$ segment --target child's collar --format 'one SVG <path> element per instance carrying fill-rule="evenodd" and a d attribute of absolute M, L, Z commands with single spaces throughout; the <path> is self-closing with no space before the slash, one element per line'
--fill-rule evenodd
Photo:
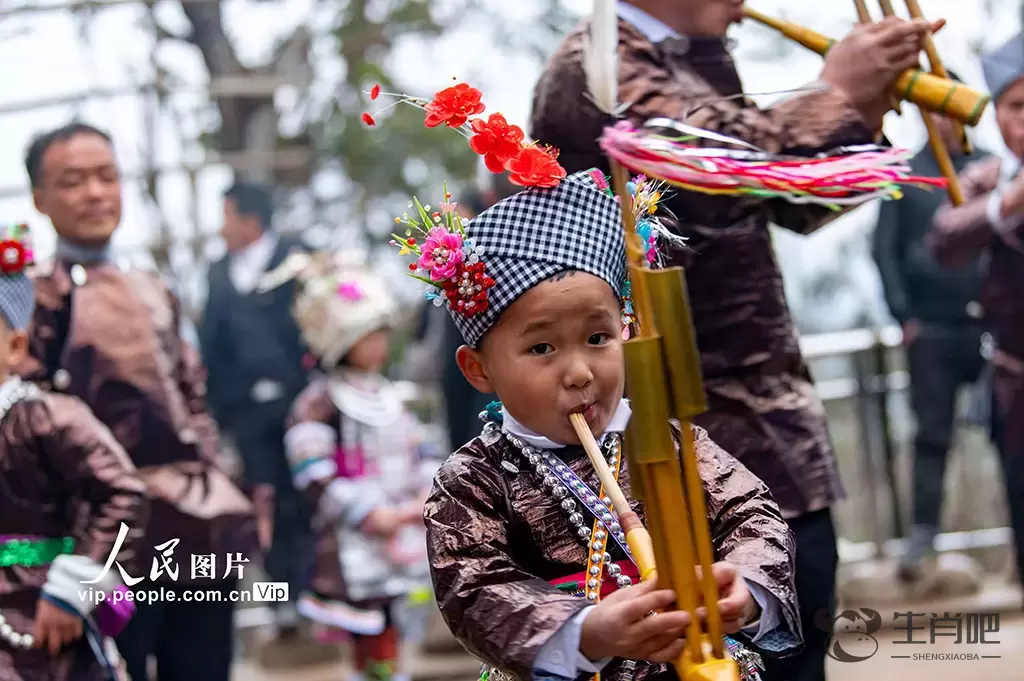
<path fill-rule="evenodd" d="M 532 431 L 512 417 L 503 405 L 501 411 L 503 429 L 533 446 L 541 449 L 552 450 L 566 447 L 565 444 L 558 443 Z M 626 428 L 631 417 L 631 408 L 627 399 L 622 398 L 604 433 L 599 440 L 603 442 L 606 435 L 613 433 L 622 433 Z"/>

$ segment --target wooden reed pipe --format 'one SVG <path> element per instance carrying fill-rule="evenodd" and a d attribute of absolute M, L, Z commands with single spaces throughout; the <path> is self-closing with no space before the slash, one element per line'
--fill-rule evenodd
<path fill-rule="evenodd" d="M 570 421 L 588 456 L 607 494 L 618 517 L 618 522 L 626 536 L 627 542 L 639 570 L 641 581 L 647 581 L 656 578 L 656 568 L 652 541 L 650 536 L 639 517 L 631 508 L 606 461 L 583 415 L 578 413 L 570 415 Z"/>
<path fill-rule="evenodd" d="M 929 61 L 931 72 L 942 78 L 949 78 L 949 75 L 937 51 L 934 41 L 930 33 L 925 36 L 924 49 Z M 963 154 L 971 154 L 973 149 L 965 128 L 959 121 L 951 120 L 954 131 L 960 141 Z M 905 0 L 910 17 L 916 19 L 924 19 L 924 14 L 917 0 Z"/>

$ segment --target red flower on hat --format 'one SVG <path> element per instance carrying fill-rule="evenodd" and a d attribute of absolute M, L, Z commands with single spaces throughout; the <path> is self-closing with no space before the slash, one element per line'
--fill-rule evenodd
<path fill-rule="evenodd" d="M 444 123 L 449 127 L 457 128 L 465 124 L 470 116 L 482 113 L 485 108 L 481 101 L 482 92 L 464 83 L 460 83 L 436 93 L 433 100 L 426 107 L 425 126 L 432 128 Z"/>
<path fill-rule="evenodd" d="M 486 122 L 482 119 L 475 119 L 471 121 L 471 128 L 474 133 L 469 142 L 473 151 L 484 156 L 485 165 L 492 173 L 502 173 L 506 162 L 518 153 L 522 147 L 525 135 L 520 127 L 508 124 L 504 116 L 499 113 L 492 113 Z"/>
<path fill-rule="evenodd" d="M 488 308 L 488 292 L 495 284 L 495 280 L 486 274 L 485 266 L 481 261 L 472 264 L 460 263 L 456 276 L 444 282 L 442 287 L 451 309 L 467 317 L 482 313 Z"/>
<path fill-rule="evenodd" d="M 395 95 L 400 101 L 426 111 L 424 123 L 429 129 L 443 125 L 456 129 L 467 138 L 473 151 L 483 156 L 488 171 L 498 174 L 508 172 L 513 183 L 523 187 L 555 187 L 567 174 L 557 161 L 557 151 L 528 142 L 522 128 L 510 124 L 501 113 L 493 113 L 486 119 L 477 116 L 485 110 L 480 91 L 463 82 L 435 93 L 430 102 L 407 95 Z M 363 114 L 365 124 L 372 126 L 375 122 L 369 114 Z M 372 100 L 381 94 L 375 85 L 370 94 Z"/>
<path fill-rule="evenodd" d="M 20 273 L 24 270 L 27 263 L 27 255 L 24 246 L 16 240 L 5 240 L 0 242 L 0 272 L 7 275 Z"/>
<path fill-rule="evenodd" d="M 557 161 L 555 157 L 557 152 L 546 150 L 536 146 L 526 146 L 506 162 L 505 167 L 509 174 L 509 181 L 513 184 L 525 187 L 556 187 L 566 176 L 566 171 Z"/>

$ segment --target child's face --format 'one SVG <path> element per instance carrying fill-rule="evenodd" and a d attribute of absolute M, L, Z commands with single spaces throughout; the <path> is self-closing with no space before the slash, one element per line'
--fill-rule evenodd
<path fill-rule="evenodd" d="M 347 364 L 358 370 L 374 373 L 381 372 L 388 362 L 390 346 L 390 331 L 383 329 L 374 332 L 360 339 L 350 350 L 347 355 Z"/>
<path fill-rule="evenodd" d="M 460 367 L 470 383 L 483 392 L 495 392 L 511 415 L 529 429 L 561 444 L 580 444 L 569 420 L 570 413 L 582 412 L 595 435 L 603 434 L 618 406 L 624 390 L 624 374 L 619 303 L 610 286 L 600 278 L 586 273 L 576 272 L 544 282 L 531 289 L 505 310 L 478 350 L 462 346 L 457 355 Z"/>
<path fill-rule="evenodd" d="M 11 330 L 5 322 L 0 321 L 0 380 L 4 380 L 25 358 L 28 347 L 28 337 L 26 332 Z"/>

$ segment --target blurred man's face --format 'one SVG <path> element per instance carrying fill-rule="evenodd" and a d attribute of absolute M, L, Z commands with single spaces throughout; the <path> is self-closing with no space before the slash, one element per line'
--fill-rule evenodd
<path fill-rule="evenodd" d="M 106 139 L 91 132 L 81 132 L 67 139 L 55 141 L 45 151 L 41 160 L 39 187 L 33 188 L 33 197 L 37 210 L 48 217 L 59 235 L 73 242 L 86 246 L 100 247 L 107 243 L 120 222 L 122 209 L 120 177 L 112 147 Z"/>
<path fill-rule="evenodd" d="M 262 233 L 258 218 L 254 216 L 244 216 L 239 213 L 233 199 L 227 197 L 224 201 L 224 217 L 221 235 L 229 252 L 237 252 L 259 239 Z"/>
<path fill-rule="evenodd" d="M 1021 78 L 1003 92 L 996 102 L 996 119 L 1005 144 L 1018 159 L 1024 159 L 1024 78 Z"/>
<path fill-rule="evenodd" d="M 678 0 L 674 3 L 656 2 L 652 3 L 648 0 L 639 0 L 634 3 L 643 9 L 645 4 L 655 4 L 663 6 L 671 6 L 677 14 L 679 20 L 671 23 L 675 26 L 683 25 L 687 27 L 687 33 L 694 36 L 713 37 L 724 37 L 731 25 L 742 21 L 744 17 L 743 12 L 744 0 Z"/>

